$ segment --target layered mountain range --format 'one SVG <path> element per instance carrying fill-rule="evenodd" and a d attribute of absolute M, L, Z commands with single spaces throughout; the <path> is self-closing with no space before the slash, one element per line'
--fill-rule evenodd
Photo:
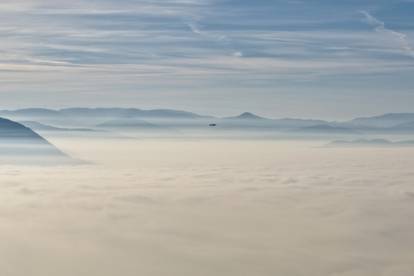
<path fill-rule="evenodd" d="M 248 111 L 237 116 L 220 118 L 212 116 L 207 116 L 185 111 L 166 109 L 145 110 L 134 108 L 70 108 L 57 110 L 37 108 L 30 109 L 8 110 L 0 110 L 0 116 L 21 122 L 40 131 L 86 131 L 120 129 L 140 130 L 181 129 L 207 129 L 213 127 L 217 130 L 266 131 L 276 131 L 292 133 L 315 134 L 347 134 L 370 133 L 414 133 L 414 113 L 393 113 L 370 117 L 358 118 L 347 121 L 330 121 L 310 119 L 290 118 L 272 119 L 259 116 Z"/>

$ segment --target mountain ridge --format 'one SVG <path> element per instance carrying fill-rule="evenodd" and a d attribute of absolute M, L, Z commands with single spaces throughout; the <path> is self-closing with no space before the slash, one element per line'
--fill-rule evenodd
<path fill-rule="evenodd" d="M 152 124 L 166 126 L 170 124 L 179 127 L 189 126 L 187 127 L 202 127 L 212 122 L 217 123 L 219 127 L 226 127 L 234 129 L 251 129 L 282 130 L 286 131 L 309 127 L 313 127 L 317 128 L 318 125 L 326 125 L 326 131 L 330 132 L 334 131 L 331 127 L 344 128 L 364 133 L 382 132 L 396 133 L 400 131 L 409 133 L 414 131 L 414 113 L 388 113 L 380 115 L 361 117 L 346 121 L 329 121 L 316 119 L 300 118 L 269 118 L 250 112 L 244 112 L 236 116 L 224 117 L 218 117 L 206 115 L 202 115 L 192 112 L 170 109 L 146 109 L 114 107 L 99 107 L 95 108 L 85 107 L 73 107 L 71 108 L 54 109 L 42 108 L 30 108 L 11 110 L 0 110 L 0 115 L 16 121 L 35 121 L 44 124 L 54 125 L 64 128 L 72 128 L 81 126 L 87 128 L 96 126 L 112 120 L 142 119 Z M 134 123 L 129 126 L 133 127 Z"/>
<path fill-rule="evenodd" d="M 2 155 L 23 156 L 35 155 L 38 156 L 47 156 L 66 157 L 68 156 L 53 145 L 46 139 L 31 129 L 32 128 L 27 127 L 20 123 L 4 118 L 0 118 L 0 152 Z"/>

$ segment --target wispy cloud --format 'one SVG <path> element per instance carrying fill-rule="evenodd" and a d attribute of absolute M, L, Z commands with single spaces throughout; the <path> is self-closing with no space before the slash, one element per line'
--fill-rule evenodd
<path fill-rule="evenodd" d="M 233 44 L 234 44 L 232 40 L 228 35 L 222 34 L 218 34 L 205 31 L 201 30 L 199 26 L 194 22 L 193 22 L 186 23 L 190 29 L 194 34 L 212 41 L 222 45 L 223 49 L 226 51 L 230 52 L 229 55 L 240 58 L 244 56 L 242 51 L 235 48 Z"/>
<path fill-rule="evenodd" d="M 315 90 L 329 82 L 336 83 L 346 78 L 352 79 L 356 76 L 367 79 L 364 85 L 377 92 L 376 81 L 384 75 L 400 77 L 403 71 L 407 75 L 414 71 L 414 63 L 405 56 L 413 56 L 414 49 L 410 44 L 412 25 L 408 20 L 388 14 L 388 18 L 398 18 L 398 22 L 384 23 L 365 10 L 374 8 L 381 11 L 381 4 L 372 5 L 370 0 L 352 1 L 308 1 L 166 0 L 101 0 L 97 1 L 81 0 L 16 0 L 9 3 L 0 3 L 0 15 L 2 22 L 0 29 L 0 82 L 8 84 L 2 90 L 17 91 L 26 95 L 40 91 L 66 91 L 75 99 L 81 99 L 84 92 L 104 95 L 103 101 L 108 97 L 124 99 L 117 94 L 127 91 L 131 100 L 147 91 L 162 98 L 171 91 L 184 91 L 183 87 L 192 91 L 195 84 L 199 87 L 189 98 L 197 100 L 201 90 L 210 92 L 199 96 L 211 98 L 209 93 L 233 93 L 232 100 L 240 90 L 265 91 L 278 91 L 284 83 L 287 92 L 298 84 L 311 81 L 315 83 L 314 88 L 305 87 L 303 91 Z M 397 31 L 397 27 L 387 27 L 392 23 L 404 27 L 404 33 Z M 361 15 L 372 28 L 368 28 L 359 23 Z M 401 0 L 378 0 L 382 2 L 391 1 L 395 4 Z M 301 5 L 301 13 L 297 12 L 297 5 Z M 49 101 L 50 96 L 39 100 Z M 356 15 L 354 11 L 361 10 L 361 14 Z M 56 102 L 61 97 L 56 92 Z M 255 97 L 253 92 L 248 101 Z"/>
<path fill-rule="evenodd" d="M 367 11 L 362 10 L 360 12 L 365 18 L 368 24 L 374 27 L 375 31 L 383 34 L 389 36 L 398 43 L 398 47 L 399 47 L 408 55 L 414 58 L 414 49 L 410 44 L 410 43 L 407 38 L 407 35 L 403 33 L 387 28 L 384 22 L 378 19 L 371 14 Z"/>
<path fill-rule="evenodd" d="M 192 32 L 195 34 L 209 38 L 213 40 L 220 41 L 227 41 L 229 37 L 223 34 L 218 34 L 206 31 L 201 30 L 201 28 L 194 22 L 189 22 L 191 23 L 187 23 L 187 24 Z"/>

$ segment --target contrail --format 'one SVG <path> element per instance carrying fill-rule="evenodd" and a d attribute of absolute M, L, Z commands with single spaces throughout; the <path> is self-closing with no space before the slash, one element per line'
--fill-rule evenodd
<path fill-rule="evenodd" d="M 384 22 L 376 18 L 368 12 L 363 10 L 359 11 L 365 18 L 368 24 L 374 27 L 374 30 L 379 33 L 383 33 L 389 35 L 391 35 L 398 43 L 400 48 L 410 56 L 414 58 L 414 48 L 412 47 L 407 39 L 407 35 L 406 34 L 395 31 L 386 27 Z"/>

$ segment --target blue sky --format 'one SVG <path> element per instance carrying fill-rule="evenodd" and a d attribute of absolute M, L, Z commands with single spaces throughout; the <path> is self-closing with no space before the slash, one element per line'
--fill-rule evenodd
<path fill-rule="evenodd" d="M 310 117 L 335 119 L 389 112 L 414 112 L 414 0 L 362 0 L 336 1 L 320 0 L 254 1 L 238 0 L 75 0 L 71 1 L 49 0 L 18 0 L 0 3 L 0 56 L 1 108 L 89 106 L 124 106 L 146 108 L 173 108 L 218 115 L 228 115 L 248 111 L 272 117 Z"/>

